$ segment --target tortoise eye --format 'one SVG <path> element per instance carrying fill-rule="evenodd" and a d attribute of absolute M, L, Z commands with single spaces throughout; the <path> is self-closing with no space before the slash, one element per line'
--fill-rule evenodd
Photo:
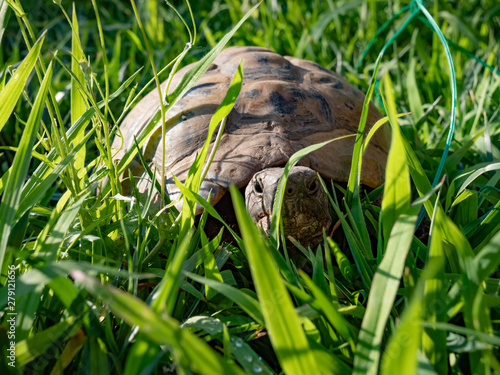
<path fill-rule="evenodd" d="M 309 187 L 309 194 L 312 194 L 316 192 L 318 188 L 318 183 L 316 178 L 315 178 Z"/>
<path fill-rule="evenodd" d="M 254 191 L 258 194 L 262 194 L 263 192 L 263 188 L 260 181 L 257 179 L 256 178 L 254 185 Z"/>

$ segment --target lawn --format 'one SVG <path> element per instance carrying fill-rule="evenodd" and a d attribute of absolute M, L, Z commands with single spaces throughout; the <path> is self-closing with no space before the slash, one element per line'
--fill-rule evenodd
<path fill-rule="evenodd" d="M 241 374 L 245 373 L 280 374 L 500 374 L 500 51 L 500 4 L 493 0 L 439 2 L 354 0 L 174 1 L 140 0 L 44 1 L 0 0 L 0 365 L 2 374 Z M 152 194 L 140 194 L 133 183 L 130 195 L 123 195 L 120 180 L 135 181 L 128 174 L 128 160 L 144 163 L 139 147 L 129 149 L 121 162 L 114 161 L 111 145 L 125 116 L 144 96 L 186 64 L 198 63 L 170 94 L 136 141 L 141 147 L 153 130 L 168 131 L 161 119 L 199 79 L 220 51 L 229 46 L 262 46 L 282 54 L 311 60 L 343 77 L 366 94 L 385 117 L 378 124 L 389 127 L 392 135 L 384 186 L 369 191 L 359 183 L 358 172 L 367 137 L 357 137 L 347 184 L 323 180 L 336 230 L 333 239 L 326 235 L 316 250 L 299 247 L 308 263 L 300 270 L 288 256 L 290 244 L 283 237 L 276 203 L 269 238 L 251 221 L 238 188 L 228 192 L 239 224 L 236 233 L 222 223 L 223 233 L 207 236 L 207 223 L 217 222 L 221 216 L 198 195 L 208 149 L 198 154 L 188 179 L 178 186 L 184 192 L 181 212 L 171 205 L 163 184 L 157 184 L 163 210 L 153 209 Z M 227 116 L 237 98 L 229 96 L 213 115 L 211 131 Z M 229 89 L 239 93 L 242 79 L 238 70 Z M 289 159 L 289 167 L 311 150 L 302 150 Z M 202 215 L 195 216 L 196 203 L 206 207 Z M 367 119 L 354 119 L 362 133 Z M 150 171 L 150 177 L 163 176 L 162 168 Z"/>

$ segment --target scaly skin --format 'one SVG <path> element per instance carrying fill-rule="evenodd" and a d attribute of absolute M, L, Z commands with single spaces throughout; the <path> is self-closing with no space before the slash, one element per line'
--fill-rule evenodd
<path fill-rule="evenodd" d="M 333 221 L 329 213 L 327 196 L 318 180 L 317 172 L 307 167 L 297 166 L 292 169 L 289 175 L 285 189 L 282 207 L 282 219 L 285 238 L 291 236 L 297 240 L 305 247 L 311 246 L 312 249 L 321 242 L 323 228 L 328 229 Z M 273 204 L 278 184 L 283 173 L 283 168 L 267 168 L 253 176 L 246 189 L 245 198 L 247 209 L 254 221 L 269 235 Z"/>

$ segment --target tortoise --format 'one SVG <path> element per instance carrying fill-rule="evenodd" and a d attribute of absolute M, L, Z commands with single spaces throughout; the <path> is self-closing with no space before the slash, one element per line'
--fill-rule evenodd
<path fill-rule="evenodd" d="M 221 52 L 198 82 L 167 113 L 168 119 L 178 119 L 165 135 L 166 155 L 166 189 L 172 200 L 181 195 L 172 177 L 172 173 L 183 182 L 197 154 L 205 142 L 211 117 L 223 99 L 239 63 L 243 60 L 243 79 L 241 91 L 229 116 L 217 151 L 199 193 L 213 205 L 223 210 L 232 204 L 226 193 L 231 183 L 245 191 L 245 201 L 252 219 L 268 233 L 275 192 L 285 164 L 295 152 L 310 145 L 347 134 L 356 134 L 365 96 L 356 88 L 334 73 L 313 62 L 289 56 L 282 56 L 268 49 L 259 47 L 230 47 Z M 286 186 L 282 215 L 285 235 L 291 235 L 305 246 L 315 246 L 322 239 L 322 230 L 331 225 L 327 196 L 318 183 L 317 172 L 324 178 L 345 183 L 349 177 L 354 141 L 354 136 L 331 143 L 301 159 L 291 172 Z M 389 130 L 383 126 L 373 137 L 364 155 L 361 182 L 368 187 L 375 188 L 382 184 L 389 145 Z M 125 151 L 135 146 L 134 138 L 144 127 L 159 107 L 160 101 L 157 90 L 153 90 L 141 100 L 127 116 L 121 126 L 124 142 L 114 159 L 121 159 Z M 161 169 L 162 159 L 161 129 L 149 137 L 142 151 L 147 162 Z M 136 161 L 129 166 L 134 176 L 143 176 L 138 183 L 139 192 L 148 192 L 152 184 L 146 177 L 142 164 Z M 382 116 L 370 103 L 366 131 Z M 170 87 L 174 88 L 191 66 L 187 65 L 175 74 Z M 117 136 L 112 146 L 117 150 L 122 144 L 122 140 Z M 123 183 L 124 194 L 129 193 L 129 187 Z M 155 192 L 154 200 L 159 201 L 159 193 Z"/>

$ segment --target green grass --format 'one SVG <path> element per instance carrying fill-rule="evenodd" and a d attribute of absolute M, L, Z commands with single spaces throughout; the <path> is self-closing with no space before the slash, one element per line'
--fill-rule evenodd
<path fill-rule="evenodd" d="M 500 83 L 499 64 L 500 6 L 493 0 L 450 2 L 313 1 L 265 1 L 253 10 L 257 2 L 226 0 L 209 2 L 111 1 L 68 2 L 0 0 L 0 283 L 0 365 L 2 374 L 28 373 L 155 374 L 319 373 L 326 374 L 424 373 L 483 374 L 500 373 Z M 173 105 L 204 73 L 219 51 L 229 45 L 257 45 L 313 61 L 344 76 L 363 90 L 386 115 L 393 134 L 384 187 L 366 195 L 357 175 L 367 140 L 357 136 L 348 188 L 334 185 L 329 194 L 331 210 L 338 224 L 338 242 L 327 237 L 316 251 L 300 248 L 308 259 L 308 273 L 297 269 L 287 255 L 276 214 L 269 239 L 262 235 L 248 217 L 238 190 L 230 191 L 241 233 L 231 244 L 206 236 L 204 227 L 208 214 L 222 220 L 214 209 L 197 194 L 208 152 L 201 151 L 184 184 L 178 183 L 184 197 L 182 214 L 169 210 L 150 213 L 151 197 L 120 197 L 120 176 L 138 149 L 132 150 L 121 164 L 112 163 L 111 143 L 125 114 L 148 92 L 184 64 L 199 61 L 167 99 Z M 210 124 L 211 135 L 221 129 L 242 85 L 240 70 Z M 164 133 L 173 122 L 160 120 L 168 115 L 168 105 L 160 109 L 137 140 L 140 146 L 157 126 Z M 9 341 L 15 341 L 16 368 L 9 366 Z M 194 213 L 196 202 L 206 208 L 197 225 Z M 9 336 L 11 312 L 15 312 L 15 339 Z M 289 167 L 308 151 L 292 156 Z M 383 190 L 382 204 L 373 204 Z M 15 292 L 8 280 L 15 274 Z"/>

